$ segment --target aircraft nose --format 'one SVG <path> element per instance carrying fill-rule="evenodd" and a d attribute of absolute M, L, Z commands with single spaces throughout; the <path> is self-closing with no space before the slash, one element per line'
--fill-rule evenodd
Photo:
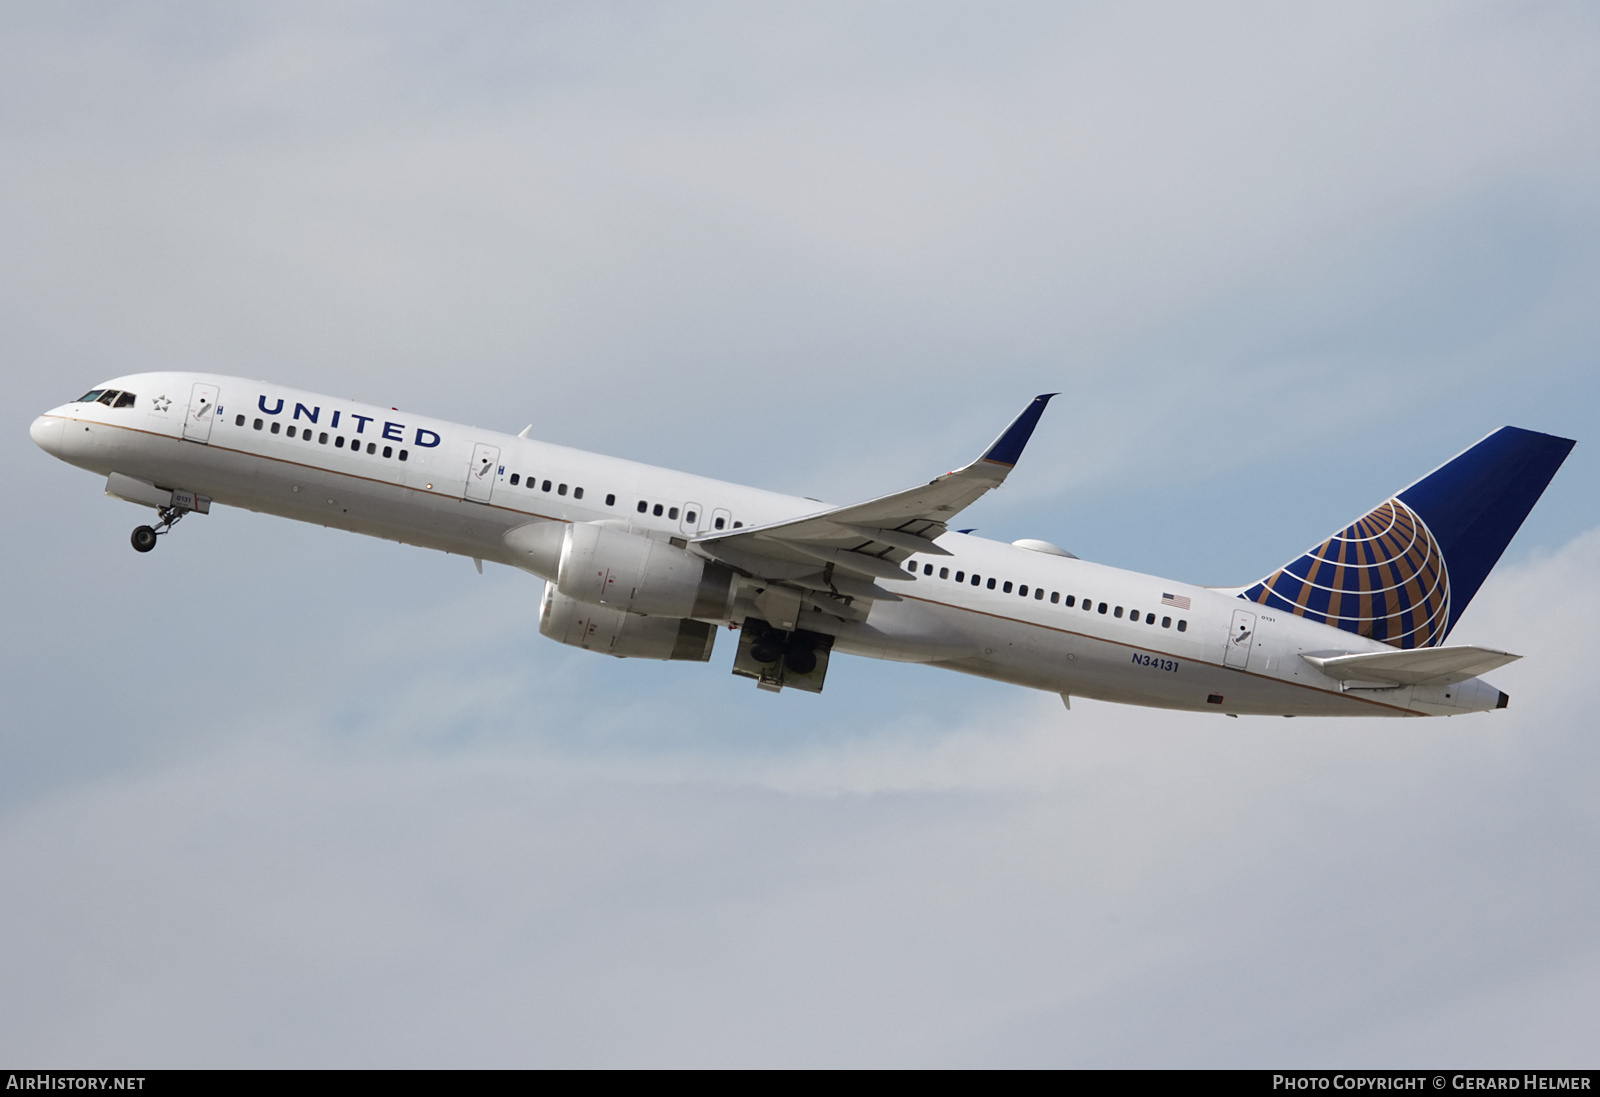
<path fill-rule="evenodd" d="M 42 449 L 53 456 L 59 457 L 64 426 L 64 421 L 57 417 L 45 415 L 35 419 L 30 427 L 30 437 Z"/>

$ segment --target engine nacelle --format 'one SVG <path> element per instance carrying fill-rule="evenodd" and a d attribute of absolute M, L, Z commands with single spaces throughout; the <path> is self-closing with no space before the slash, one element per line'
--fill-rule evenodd
<path fill-rule="evenodd" d="M 561 594 L 585 603 L 601 605 L 629 614 L 722 621 L 729 619 L 736 591 L 736 579 L 732 571 L 676 546 L 616 528 L 588 523 L 574 523 L 566 529 L 555 584 Z"/>
<path fill-rule="evenodd" d="M 647 617 L 576 600 L 559 593 L 554 583 L 547 582 L 540 617 L 540 630 L 542 634 L 561 643 L 615 656 L 665 660 L 709 661 L 718 629 L 704 622 L 660 616 Z"/>

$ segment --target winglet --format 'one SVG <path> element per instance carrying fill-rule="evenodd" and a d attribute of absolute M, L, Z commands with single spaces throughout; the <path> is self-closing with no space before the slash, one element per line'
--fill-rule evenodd
<path fill-rule="evenodd" d="M 980 459 L 1002 465 L 1015 466 L 1051 398 L 1059 393 L 1038 395 L 994 442 Z"/>

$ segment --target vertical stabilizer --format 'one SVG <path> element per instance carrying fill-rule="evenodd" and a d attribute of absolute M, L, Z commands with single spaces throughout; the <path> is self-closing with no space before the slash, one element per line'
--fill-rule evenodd
<path fill-rule="evenodd" d="M 1403 648 L 1429 647 L 1443 642 L 1574 445 L 1571 440 L 1508 426 L 1500 429 L 1311 550 L 1246 590 L 1240 597 Z"/>

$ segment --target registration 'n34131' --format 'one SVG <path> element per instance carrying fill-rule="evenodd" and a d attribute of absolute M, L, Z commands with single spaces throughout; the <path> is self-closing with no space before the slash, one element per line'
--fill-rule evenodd
<path fill-rule="evenodd" d="M 1164 671 L 1177 672 L 1179 668 L 1178 661 L 1143 653 L 1134 653 L 1132 657 L 1133 664 Z"/>

